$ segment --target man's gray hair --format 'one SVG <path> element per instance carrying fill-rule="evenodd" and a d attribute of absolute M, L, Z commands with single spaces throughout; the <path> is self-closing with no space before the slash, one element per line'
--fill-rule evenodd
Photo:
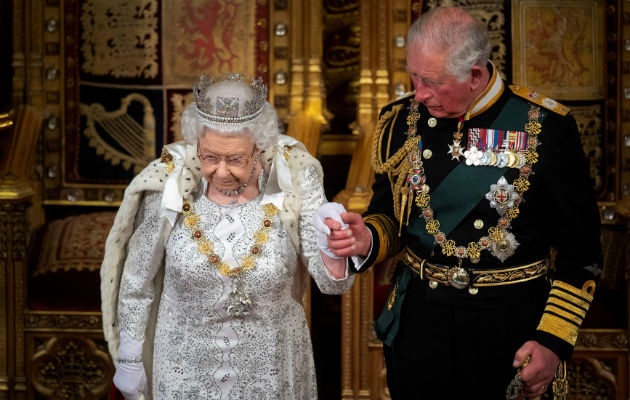
<path fill-rule="evenodd" d="M 446 52 L 445 64 L 446 72 L 461 81 L 465 80 L 471 69 L 475 65 L 485 67 L 491 51 L 491 47 L 488 37 L 486 26 L 477 20 L 461 8 L 449 7 L 443 7 L 433 9 L 419 17 L 411 26 L 408 32 L 408 49 L 412 46 L 419 46 L 425 52 Z"/>

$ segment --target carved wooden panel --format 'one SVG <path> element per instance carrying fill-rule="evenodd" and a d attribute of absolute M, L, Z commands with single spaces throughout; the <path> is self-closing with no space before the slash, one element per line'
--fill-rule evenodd
<path fill-rule="evenodd" d="M 0 311 L 0 355 L 0 397 L 5 396 L 10 397 L 14 396 L 18 399 L 22 399 L 26 389 L 24 350 L 24 328 L 23 319 L 25 304 L 25 287 L 23 278 L 26 274 L 26 262 L 27 226 L 26 211 L 29 204 L 27 200 L 19 202 L 0 202 Z"/>
<path fill-rule="evenodd" d="M 590 166 L 590 175 L 593 180 L 593 190 L 597 193 L 601 193 L 604 188 L 604 182 L 606 178 L 603 138 L 603 133 L 604 119 L 601 105 L 599 104 L 585 106 L 577 105 L 572 107 L 573 116 L 575 117 L 582 141 L 584 151 Z"/>
<path fill-rule="evenodd" d="M 29 348 L 32 348 L 32 357 L 29 361 L 29 381 L 37 394 L 45 398 L 56 399 L 97 399 L 107 394 L 110 388 L 114 371 L 103 339 L 96 339 L 86 338 L 78 336 L 58 336 L 48 337 L 38 336 L 30 338 Z"/>
<path fill-rule="evenodd" d="M 567 365 L 567 379 L 569 383 L 569 389 L 568 398 L 577 400 L 594 399 L 616 399 L 616 378 L 615 374 L 617 367 L 615 360 L 600 360 L 595 358 L 576 359 Z"/>

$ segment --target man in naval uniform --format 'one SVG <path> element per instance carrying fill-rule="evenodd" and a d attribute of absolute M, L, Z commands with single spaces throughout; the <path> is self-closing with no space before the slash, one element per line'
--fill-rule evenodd
<path fill-rule="evenodd" d="M 409 30 L 407 62 L 415 92 L 382 108 L 373 139 L 372 165 L 376 173 L 372 199 L 364 216 L 346 212 L 336 203 L 325 204 L 313 219 L 320 232 L 320 247 L 338 257 L 353 257 L 352 267 L 360 273 L 377 263 L 401 253 L 387 304 L 374 328 L 384 344 L 389 388 L 393 399 L 495 399 L 549 396 L 560 398 L 567 391 L 562 368 L 571 355 L 580 326 L 592 300 L 601 262 L 600 222 L 577 126 L 567 107 L 526 87 L 505 84 L 488 58 L 491 50 L 485 27 L 460 8 L 437 8 L 417 19 Z M 555 250 L 554 263 L 550 264 L 550 248 Z"/>

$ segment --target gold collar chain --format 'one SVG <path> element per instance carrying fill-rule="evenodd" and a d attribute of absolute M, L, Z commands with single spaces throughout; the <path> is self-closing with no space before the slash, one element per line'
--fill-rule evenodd
<path fill-rule="evenodd" d="M 214 251 L 214 244 L 206 238 L 205 234 L 200 226 L 201 217 L 196 214 L 195 215 L 192 202 L 184 199 L 182 208 L 184 216 L 184 224 L 191 230 L 192 237 L 197 244 L 200 253 L 207 256 L 211 265 L 215 267 L 221 275 L 228 277 L 236 277 L 255 267 L 256 260 L 262 252 L 263 246 L 269 239 L 269 235 L 274 223 L 275 217 L 279 212 L 278 208 L 272 204 L 266 204 L 261 207 L 265 215 L 258 230 L 253 233 L 254 244 L 246 255 L 242 258 L 240 266 L 232 268 L 219 257 Z"/>
<path fill-rule="evenodd" d="M 499 218 L 497 225 L 488 229 L 488 236 L 483 236 L 476 242 L 471 242 L 466 246 L 457 246 L 454 240 L 448 239 L 445 233 L 440 231 L 440 224 L 438 220 L 433 218 L 434 214 L 430 206 L 430 197 L 427 191 L 419 190 L 415 199 L 416 205 L 420 208 L 426 223 L 425 228 L 427 232 L 433 236 L 442 249 L 442 253 L 448 256 L 457 256 L 460 264 L 464 258 L 470 258 L 472 263 L 479 263 L 481 250 L 489 250 L 495 256 L 503 261 L 512 254 L 518 244 L 512 233 L 507 231 L 513 219 L 517 218 L 519 214 L 519 206 L 523 197 L 523 193 L 528 190 L 530 185 L 529 178 L 532 172 L 532 167 L 538 160 L 537 146 L 539 145 L 538 136 L 541 131 L 541 125 L 538 121 L 540 114 L 540 108 L 531 104 L 528 114 L 528 121 L 525 125 L 524 129 L 529 135 L 525 152 L 526 164 L 521 167 L 519 177 L 513 183 L 514 189 L 519 195 L 518 200 L 514 202 L 514 206 L 508 209 L 504 215 Z"/>

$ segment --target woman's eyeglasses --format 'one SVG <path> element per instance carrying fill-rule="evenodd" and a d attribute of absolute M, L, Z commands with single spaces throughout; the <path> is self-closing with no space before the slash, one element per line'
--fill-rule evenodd
<path fill-rule="evenodd" d="M 227 165 L 231 167 L 244 167 L 255 152 L 255 145 L 252 151 L 248 156 L 237 155 L 231 156 L 222 156 L 210 154 L 206 155 L 199 153 L 197 155 L 202 163 L 214 166 L 219 165 L 223 159 Z"/>

